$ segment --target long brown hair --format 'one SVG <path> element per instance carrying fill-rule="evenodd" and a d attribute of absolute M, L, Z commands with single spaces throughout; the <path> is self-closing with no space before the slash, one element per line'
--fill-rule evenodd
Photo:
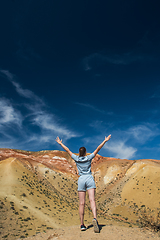
<path fill-rule="evenodd" d="M 86 152 L 86 148 L 85 147 L 81 147 L 79 150 L 79 157 L 81 157 L 85 156 Z"/>

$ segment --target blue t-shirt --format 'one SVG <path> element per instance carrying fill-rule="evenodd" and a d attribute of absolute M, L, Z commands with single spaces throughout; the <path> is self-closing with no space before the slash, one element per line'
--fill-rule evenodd
<path fill-rule="evenodd" d="M 95 157 L 94 153 L 91 154 L 83 157 L 76 156 L 78 155 L 72 154 L 71 158 L 72 157 L 76 163 L 79 174 L 80 175 L 90 174 L 92 173 L 91 170 L 91 162 L 94 157 Z"/>

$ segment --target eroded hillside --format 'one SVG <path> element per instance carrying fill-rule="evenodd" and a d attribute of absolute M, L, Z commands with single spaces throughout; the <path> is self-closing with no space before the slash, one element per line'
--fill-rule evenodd
<path fill-rule="evenodd" d="M 64 226 L 79 225 L 78 206 L 77 181 L 78 177 L 75 163 L 66 152 L 58 151 L 24 152 L 26 151 L 6 149 L 0 149 L 0 228 L 1 236 L 7 239 L 16 239 L 19 237 L 23 238 L 50 229 Z M 92 170 L 96 183 L 96 200 L 99 219 L 115 219 L 126 222 L 130 225 L 141 224 L 148 220 L 153 223 L 159 224 L 160 192 L 160 165 L 159 161 L 151 160 L 140 160 L 134 161 L 109 158 L 98 155 L 93 159 L 92 166 Z M 91 222 L 92 216 L 87 198 L 86 210 L 85 213 L 86 224 Z"/>

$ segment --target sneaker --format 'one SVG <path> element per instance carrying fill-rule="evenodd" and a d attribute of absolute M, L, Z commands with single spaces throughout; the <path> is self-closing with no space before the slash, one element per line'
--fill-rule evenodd
<path fill-rule="evenodd" d="M 83 231 L 87 230 L 87 228 L 84 224 L 82 225 L 81 226 L 81 231 Z"/>
<path fill-rule="evenodd" d="M 98 223 L 97 219 L 94 218 L 92 221 L 94 227 L 94 231 L 95 233 L 99 233 L 100 232 Z"/>

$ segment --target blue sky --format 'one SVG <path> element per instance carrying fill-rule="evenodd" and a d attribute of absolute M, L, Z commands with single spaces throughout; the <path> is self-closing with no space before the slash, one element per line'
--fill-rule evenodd
<path fill-rule="evenodd" d="M 0 13 L 0 87 L 0 148 L 10 148 L 34 151 L 45 150 L 62 150 L 55 140 L 58 135 L 72 152 L 78 152 L 79 147 L 86 146 L 88 152 L 92 152 L 108 134 L 112 134 L 112 138 L 99 153 L 103 156 L 132 159 L 160 159 L 160 63 L 160 28 L 159 1 L 137 0 L 92 1 L 88 0 L 75 1 L 23 0 L 10 0 L 1 2 Z"/>

